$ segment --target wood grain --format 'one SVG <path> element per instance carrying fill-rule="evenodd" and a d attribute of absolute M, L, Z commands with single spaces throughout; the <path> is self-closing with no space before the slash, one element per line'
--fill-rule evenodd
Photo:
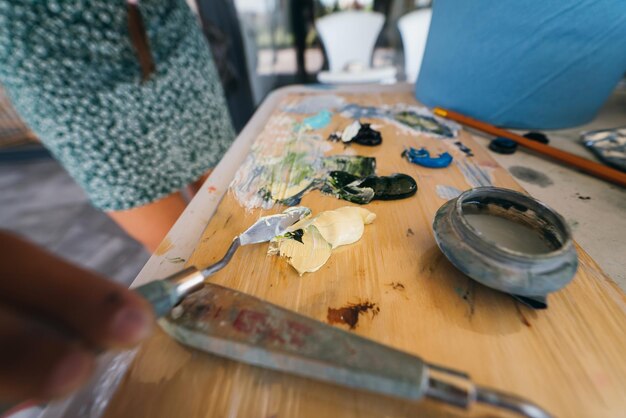
<path fill-rule="evenodd" d="M 549 297 L 549 310 L 533 311 L 516 303 L 508 296 L 471 281 L 451 265 L 436 247 L 431 226 L 435 212 L 445 201 L 436 195 L 436 185 L 448 185 L 464 190 L 470 187 L 456 165 L 437 170 L 414 166 L 399 157 L 404 146 L 425 146 L 432 152 L 450 151 L 458 162 L 465 160 L 464 154 L 440 140 L 419 135 L 378 120 L 374 122 L 383 133 L 384 145 L 372 148 L 351 146 L 357 154 L 377 157 L 378 174 L 401 172 L 414 176 L 420 188 L 416 196 L 401 201 L 375 202 L 365 206 L 379 216 L 358 243 L 336 250 L 321 271 L 300 277 L 283 259 L 266 255 L 267 244 L 240 248 L 230 265 L 213 277 L 213 281 L 251 294 L 325 322 L 328 308 L 361 301 L 372 301 L 381 308 L 377 316 L 361 316 L 354 332 L 390 346 L 421 356 L 425 360 L 469 372 L 476 382 L 527 397 L 559 417 L 619 417 L 626 411 L 626 298 L 579 247 L 580 268 L 571 285 Z M 322 417 L 509 416 L 478 406 L 468 413 L 427 401 L 416 404 L 345 389 L 240 364 L 180 346 L 159 330 L 143 347 L 105 413 L 106 417 Z M 245 212 L 229 192 L 210 221 L 190 262 L 203 267 L 221 258 L 232 238 L 267 211 Z M 464 132 L 459 139 L 476 154 L 466 161 L 491 169 L 495 185 L 520 190 L 519 184 Z M 415 102 L 409 93 L 345 96 L 347 101 L 373 106 Z M 314 191 L 305 196 L 302 202 L 316 213 L 349 204 Z M 336 114 L 331 124 L 320 132 L 323 138 L 349 121 Z M 260 141 L 275 134 L 266 129 L 259 134 Z M 343 145 L 336 144 L 332 153 L 344 153 Z M 404 289 L 391 287 L 392 282 L 403 284 Z M 272 117 L 285 116 L 278 109 Z"/>

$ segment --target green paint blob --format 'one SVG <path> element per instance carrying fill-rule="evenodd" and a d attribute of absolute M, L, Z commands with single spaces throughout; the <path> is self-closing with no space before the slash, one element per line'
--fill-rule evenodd
<path fill-rule="evenodd" d="M 369 176 L 361 178 L 346 172 L 338 171 L 333 171 L 328 174 L 326 182 L 321 188 L 322 192 L 333 195 L 341 199 L 360 204 L 366 204 L 374 200 L 394 200 L 406 198 L 414 195 L 417 191 L 417 184 L 413 178 L 405 174 L 394 174 L 390 176 Z"/>

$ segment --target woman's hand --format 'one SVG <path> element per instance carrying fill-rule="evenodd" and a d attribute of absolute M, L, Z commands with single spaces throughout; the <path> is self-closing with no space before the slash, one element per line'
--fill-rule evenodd
<path fill-rule="evenodd" d="M 22 401 L 28 399 L 43 400 L 64 396 L 76 389 L 88 379 L 94 368 L 96 352 L 101 350 L 130 347 L 138 343 L 150 333 L 153 323 L 152 309 L 141 297 L 125 288 L 94 273 L 75 266 L 15 236 L 0 231 L 0 403 Z"/>

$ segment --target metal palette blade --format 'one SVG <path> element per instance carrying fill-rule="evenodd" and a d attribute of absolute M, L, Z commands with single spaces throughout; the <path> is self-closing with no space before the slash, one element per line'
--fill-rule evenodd
<path fill-rule="evenodd" d="M 253 244 L 257 243 L 266 242 L 277 236 L 284 234 L 291 225 L 311 214 L 311 210 L 305 207 L 292 207 L 279 214 L 267 216 L 260 219 L 248 229 L 239 236 L 241 245 Z"/>

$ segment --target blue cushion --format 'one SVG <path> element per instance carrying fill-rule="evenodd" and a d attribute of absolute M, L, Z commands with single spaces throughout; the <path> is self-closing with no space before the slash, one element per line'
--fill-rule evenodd
<path fill-rule="evenodd" d="M 564 128 L 582 124 L 592 120 L 626 70 L 626 3 L 622 0 L 535 1 L 525 0 L 512 1 L 490 0 L 462 1 L 456 0 L 435 0 L 428 41 L 416 88 L 416 97 L 426 105 L 445 107 L 496 125 L 518 128 L 543 129 Z"/>

